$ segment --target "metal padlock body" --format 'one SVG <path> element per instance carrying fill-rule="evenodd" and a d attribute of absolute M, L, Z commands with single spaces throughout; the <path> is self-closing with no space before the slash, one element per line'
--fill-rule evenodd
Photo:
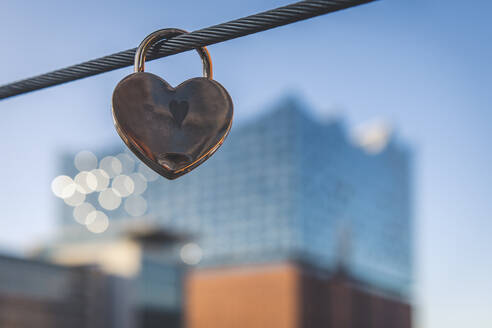
<path fill-rule="evenodd" d="M 125 143 L 142 161 L 156 172 L 169 179 L 174 179 L 194 169 L 212 155 L 222 144 L 228 134 L 232 124 L 233 112 L 232 100 L 224 87 L 217 82 L 211 79 L 211 67 L 209 55 L 205 48 L 197 49 L 204 63 L 204 74 L 208 77 L 200 77 L 187 80 L 174 88 L 161 78 L 153 74 L 142 71 L 146 48 L 158 38 L 169 37 L 169 34 L 183 33 L 183 30 L 167 29 L 155 32 L 145 39 L 139 47 L 136 55 L 135 68 L 136 72 L 126 77 L 118 83 L 113 93 L 112 110 L 115 126 L 118 133 Z"/>

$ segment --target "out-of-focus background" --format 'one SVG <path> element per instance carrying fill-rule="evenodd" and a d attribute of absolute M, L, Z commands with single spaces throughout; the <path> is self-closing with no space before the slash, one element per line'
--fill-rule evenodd
<path fill-rule="evenodd" d="M 199 168 L 175 181 L 168 181 L 144 167 L 124 146 L 113 126 L 110 109 L 111 94 L 117 82 L 132 71 L 128 68 L 0 101 L 0 143 L 3 155 L 0 164 L 0 327 L 476 327 L 490 327 L 492 323 L 491 198 L 491 84 L 490 5 L 487 1 L 398 1 L 384 0 L 208 47 L 213 58 L 215 79 L 227 88 L 236 106 L 232 131 L 221 149 Z M 4 1 L 0 3 L 1 84 L 134 47 L 153 30 L 172 27 L 194 30 L 283 5 L 290 1 L 205 2 L 111 1 Z M 149 63 L 146 68 L 174 85 L 201 72 L 201 63 L 195 53 L 188 52 Z"/>

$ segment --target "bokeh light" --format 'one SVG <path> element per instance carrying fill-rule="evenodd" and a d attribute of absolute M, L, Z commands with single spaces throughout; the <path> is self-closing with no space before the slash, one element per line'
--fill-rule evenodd
<path fill-rule="evenodd" d="M 92 232 L 95 233 L 101 233 L 107 230 L 107 229 L 109 225 L 109 221 L 107 216 L 104 212 L 98 211 L 93 211 L 88 215 L 87 219 L 90 223 L 86 225 L 87 229 Z"/>
<path fill-rule="evenodd" d="M 144 164 L 143 163 L 139 163 L 138 168 L 138 172 L 142 174 L 145 178 L 149 182 L 157 180 L 157 179 L 159 176 L 158 174 Z"/>
<path fill-rule="evenodd" d="M 95 211 L 95 209 L 93 205 L 89 203 L 85 202 L 81 204 L 74 208 L 73 213 L 74 219 L 79 223 L 85 225 L 92 223 L 91 219 L 95 218 L 94 216 L 90 217 L 89 218 L 89 214 Z"/>
<path fill-rule="evenodd" d="M 129 176 L 125 175 L 119 175 L 114 178 L 114 179 L 112 183 L 112 188 L 115 193 L 119 196 L 122 197 L 126 197 L 133 193 L 134 189 L 134 183 L 132 179 Z"/>
<path fill-rule="evenodd" d="M 51 186 L 52 192 L 58 197 L 63 199 L 71 196 L 75 190 L 74 181 L 69 177 L 65 175 L 60 175 L 53 179 Z"/>
<path fill-rule="evenodd" d="M 98 201 L 101 206 L 102 207 L 107 210 L 114 210 L 118 208 L 120 206 L 121 202 L 121 197 L 117 194 L 115 192 L 112 188 L 109 188 L 99 193 L 98 200 Z"/>
<path fill-rule="evenodd" d="M 147 209 L 147 203 L 145 199 L 141 196 L 139 195 L 132 195 L 126 199 L 124 204 L 124 208 L 127 213 L 132 216 L 139 216 L 144 215 Z"/>
<path fill-rule="evenodd" d="M 112 211 L 117 209 L 123 204 L 124 209 L 129 216 L 135 217 L 144 216 L 148 209 L 147 201 L 141 195 L 147 190 L 149 182 L 157 180 L 159 175 L 126 151 L 113 156 L 106 156 L 100 162 L 91 151 L 81 151 L 75 156 L 74 161 L 75 166 L 79 171 L 74 178 L 64 175 L 57 176 L 51 183 L 51 189 L 56 196 L 63 199 L 66 205 L 73 207 L 72 215 L 75 221 L 87 227 L 90 232 L 101 233 L 108 229 L 109 221 L 108 215 L 103 210 Z M 192 264 L 197 261 L 198 253 L 196 247 L 188 245 L 184 250 L 186 262 Z M 87 198 L 92 192 L 99 192 L 96 198 Z M 96 209 L 100 206 L 101 210 Z"/>
<path fill-rule="evenodd" d="M 70 191 L 73 191 L 70 196 L 64 198 L 64 202 L 68 205 L 73 207 L 81 205 L 85 200 L 86 196 L 82 188 L 78 185 L 74 183 L 70 185 L 64 190 L 70 189 Z"/>
<path fill-rule="evenodd" d="M 123 153 L 125 152 L 119 154 L 115 157 L 121 162 L 122 166 L 122 174 L 126 174 L 127 175 L 131 173 L 134 169 L 135 165 L 135 159 L 127 153 Z"/>
<path fill-rule="evenodd" d="M 97 180 L 96 176 L 92 173 L 87 171 L 83 171 L 76 175 L 76 176 L 74 180 L 76 184 L 80 187 L 81 192 L 85 194 L 88 194 L 96 190 L 97 184 Z"/>
<path fill-rule="evenodd" d="M 140 195 L 140 194 L 144 193 L 147 188 L 147 181 L 145 177 L 140 173 L 132 173 L 130 176 L 133 181 L 134 185 L 134 189 L 133 194 L 136 195 Z"/>
<path fill-rule="evenodd" d="M 94 169 L 97 168 L 97 158 L 92 152 L 85 150 L 80 152 L 75 156 L 74 163 L 75 167 L 80 171 L 89 171 Z"/>
<path fill-rule="evenodd" d="M 110 178 L 112 178 L 122 173 L 122 164 L 119 159 L 113 156 L 107 156 L 102 159 L 100 163 L 99 167 L 107 173 Z"/>
<path fill-rule="evenodd" d="M 186 244 L 182 247 L 180 252 L 180 256 L 183 262 L 190 265 L 195 265 L 199 263 L 202 259 L 203 254 L 202 249 L 200 246 L 194 243 L 190 243 Z"/>
<path fill-rule="evenodd" d="M 104 170 L 100 169 L 95 169 L 90 172 L 94 175 L 96 179 L 96 187 L 93 189 L 96 191 L 102 191 L 106 189 L 109 185 L 110 178 L 108 174 Z"/>

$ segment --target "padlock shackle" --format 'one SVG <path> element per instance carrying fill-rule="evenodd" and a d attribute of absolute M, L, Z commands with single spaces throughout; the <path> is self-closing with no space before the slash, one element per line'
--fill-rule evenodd
<path fill-rule="evenodd" d="M 167 28 L 165 29 L 158 30 L 148 35 L 140 44 L 137 49 L 135 54 L 134 67 L 134 72 L 144 72 L 145 64 L 146 53 L 149 48 L 154 44 L 159 41 L 163 39 L 168 39 L 188 32 L 184 30 L 173 28 Z M 209 79 L 213 79 L 212 64 L 210 55 L 206 47 L 195 48 L 202 60 L 203 68 L 203 76 Z"/>

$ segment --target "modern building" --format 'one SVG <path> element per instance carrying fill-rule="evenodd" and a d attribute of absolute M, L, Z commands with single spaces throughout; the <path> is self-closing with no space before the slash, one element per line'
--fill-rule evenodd
<path fill-rule="evenodd" d="M 114 225 L 108 234 L 92 234 L 90 238 L 80 238 L 81 230 L 66 227 L 63 231 L 63 237 L 33 252 L 33 257 L 50 262 L 60 271 L 68 271 L 87 267 L 94 268 L 106 283 L 99 287 L 102 290 L 110 288 L 105 298 L 100 298 L 98 289 L 87 289 L 80 285 L 73 286 L 75 293 L 83 293 L 103 304 L 99 309 L 103 311 L 104 307 L 117 308 L 119 316 L 111 314 L 112 319 L 100 327 L 107 328 L 130 328 L 181 327 L 183 319 L 183 289 L 184 265 L 175 258 L 175 245 L 181 244 L 182 237 L 136 219 L 132 222 Z M 42 279 L 35 277 L 35 272 L 26 272 L 25 276 L 21 276 L 19 283 L 23 281 L 42 283 Z M 91 302 L 79 304 L 80 310 L 87 306 L 94 306 Z M 53 290 L 50 293 L 63 295 L 67 291 Z M 60 279 L 61 273 L 53 272 L 53 279 Z M 104 312 L 95 315 L 103 316 Z M 117 286 L 112 281 L 118 281 Z"/>
<path fill-rule="evenodd" d="M 287 98 L 261 116 L 233 128 L 229 137 L 216 154 L 192 172 L 174 181 L 159 178 L 121 148 L 100 153 L 80 155 L 67 155 L 60 173 L 69 177 L 62 177 L 52 186 L 55 194 L 64 199 L 60 206 L 62 228 L 57 247 L 52 248 L 46 256 L 68 265 L 71 257 L 62 255 L 68 244 L 74 252 L 95 240 L 117 240 L 127 225 L 137 220 L 184 238 L 173 246 L 168 259 L 174 258 L 177 264 L 179 257 L 186 263 L 196 265 L 183 291 L 180 284 L 165 295 L 176 295 L 176 299 L 168 303 L 160 299 L 159 283 L 150 284 L 141 302 L 150 302 L 146 298 L 153 298 L 155 307 L 184 306 L 189 327 L 207 327 L 213 321 L 196 324 L 196 313 L 215 313 L 214 321 L 226 320 L 218 314 L 227 315 L 227 302 L 202 302 L 204 294 L 199 291 L 207 290 L 207 277 L 218 277 L 229 272 L 252 272 L 251 277 L 259 277 L 255 271 L 278 265 L 293 283 L 284 288 L 281 293 L 291 293 L 304 304 L 319 302 L 305 294 L 296 294 L 297 286 L 317 283 L 305 277 L 323 277 L 321 285 L 350 284 L 350 295 L 359 295 L 361 290 L 385 304 L 401 304 L 404 309 L 394 327 L 409 327 L 412 274 L 412 233 L 411 160 L 409 149 L 395 139 L 384 126 L 377 126 L 351 136 L 339 120 L 323 121 L 314 118 L 296 98 Z M 143 261 L 134 275 L 162 279 L 167 276 L 158 269 L 173 262 L 154 259 L 150 263 Z M 226 278 L 212 291 L 217 295 L 231 290 Z M 291 327 L 318 327 L 317 323 L 308 324 L 296 316 Z M 266 289 L 247 300 L 256 303 L 258 295 L 268 298 Z M 325 299 L 333 297 L 334 290 L 327 287 Z M 393 314 L 394 307 L 388 305 L 384 313 Z M 289 327 L 278 323 L 268 327 Z"/>
<path fill-rule="evenodd" d="M 350 251 L 344 259 L 347 271 L 359 280 L 404 297 L 408 295 L 412 276 L 411 231 L 410 161 L 408 151 L 394 140 L 387 140 L 385 147 L 375 154 L 355 145 L 339 121 L 318 122 L 294 99 L 289 98 L 267 113 L 251 122 L 235 128 L 221 149 L 209 160 L 193 172 L 174 181 L 162 180 L 152 186 L 152 192 L 148 194 L 149 209 L 165 226 L 196 235 L 197 243 L 204 250 L 201 265 L 215 267 L 286 260 L 299 260 L 332 271 L 339 265 L 340 234 L 347 235 Z"/>
<path fill-rule="evenodd" d="M 63 328 L 67 327 L 86 328 L 127 327 L 124 323 L 130 319 L 127 305 L 123 301 L 126 288 L 125 282 L 116 277 L 105 275 L 94 267 L 70 267 L 55 265 L 33 260 L 29 260 L 8 256 L 0 256 L 0 327 L 8 327 L 29 328 L 33 327 L 44 328 Z"/>

